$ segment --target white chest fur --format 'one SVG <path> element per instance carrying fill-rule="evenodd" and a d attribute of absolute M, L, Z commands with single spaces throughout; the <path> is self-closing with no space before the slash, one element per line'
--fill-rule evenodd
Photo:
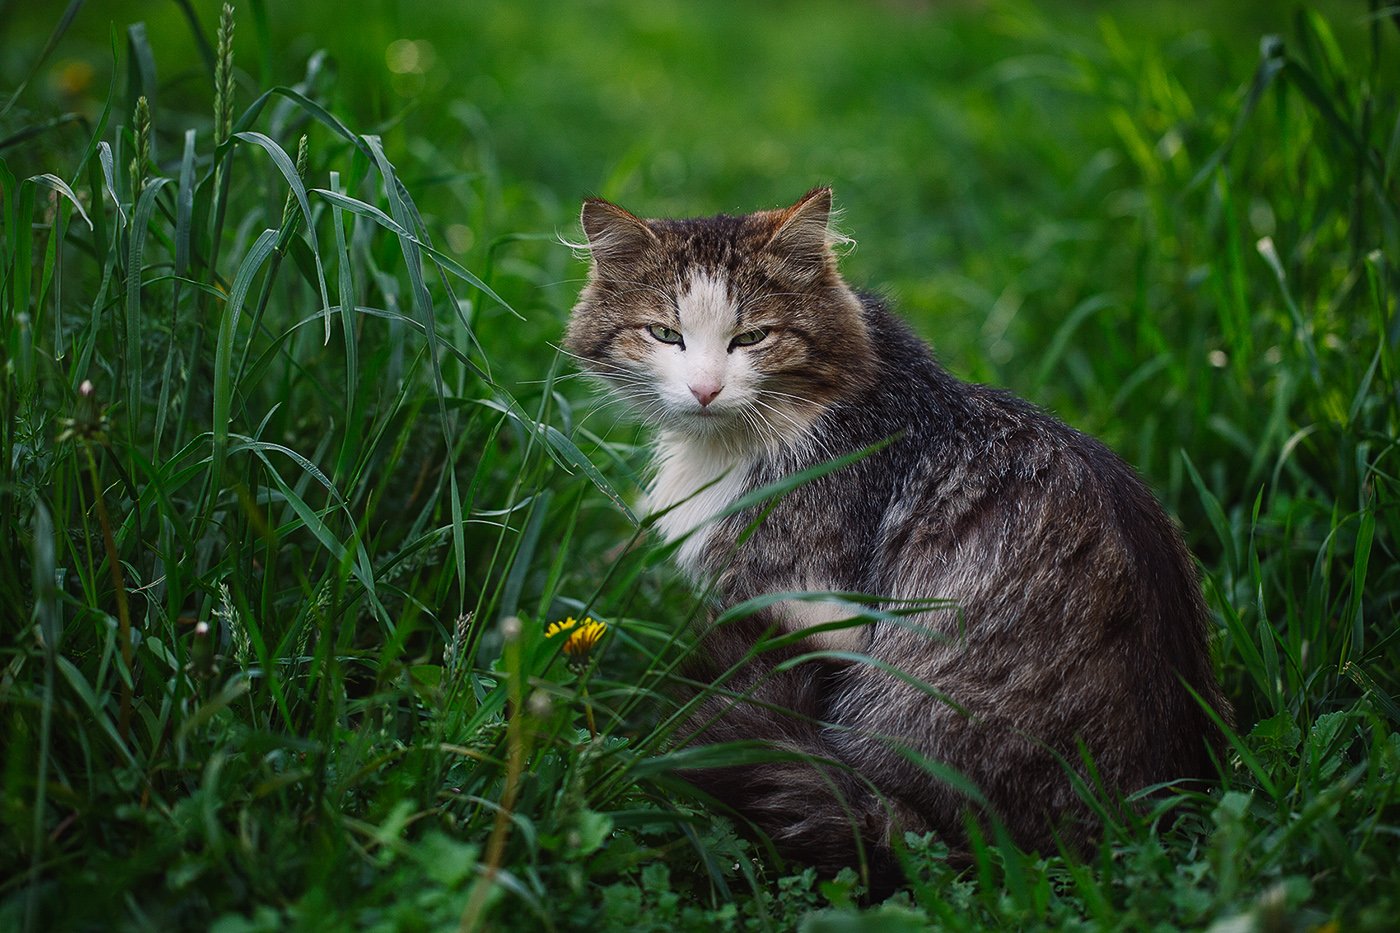
<path fill-rule="evenodd" d="M 664 437 L 658 442 L 657 473 L 648 493 L 648 512 L 660 515 L 656 525 L 668 543 L 685 538 L 675 557 L 680 567 L 698 581 L 702 576 L 701 561 L 713 535 L 714 523 L 710 521 L 746 492 L 754 455 L 738 454 L 696 440 Z M 857 616 L 860 608 L 839 602 L 784 600 L 771 607 L 775 618 L 787 631 L 796 631 Z M 813 633 L 808 647 L 850 651 L 862 650 L 866 630 L 860 625 Z M 789 581 L 773 580 L 773 591 L 823 590 L 830 586 L 826 582 L 806 581 L 795 585 Z"/>
<path fill-rule="evenodd" d="M 732 503 L 745 491 L 752 458 L 728 451 L 721 447 L 693 440 L 663 437 L 658 444 L 657 473 L 648 494 L 648 511 L 654 514 L 661 513 L 657 526 L 666 540 L 671 543 L 689 534 L 676 556 L 677 564 L 694 577 L 699 577 L 700 561 L 713 531 L 713 525 L 705 523 Z"/>

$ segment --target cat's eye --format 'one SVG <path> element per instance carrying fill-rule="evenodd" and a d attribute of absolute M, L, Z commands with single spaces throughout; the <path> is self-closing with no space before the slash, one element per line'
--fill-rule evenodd
<path fill-rule="evenodd" d="M 731 342 L 731 347 L 736 346 L 740 346 L 745 347 L 754 345 L 765 339 L 768 333 L 767 328 L 758 328 L 735 336 Z"/>
<path fill-rule="evenodd" d="M 673 329 L 660 324 L 651 324 L 646 328 L 652 337 L 661 342 L 666 344 L 679 345 L 683 343 L 683 338 L 681 333 Z"/>

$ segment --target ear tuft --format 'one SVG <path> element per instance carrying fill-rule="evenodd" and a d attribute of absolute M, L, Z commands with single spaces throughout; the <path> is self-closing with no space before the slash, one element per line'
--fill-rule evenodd
<path fill-rule="evenodd" d="M 581 223 L 594 261 L 600 264 L 625 260 L 648 248 L 657 242 L 657 238 L 645 221 L 622 208 L 600 198 L 590 198 L 584 201 L 581 214 Z"/>
<path fill-rule="evenodd" d="M 767 249 L 782 256 L 790 262 L 814 274 L 825 268 L 831 255 L 829 248 L 829 228 L 832 205 L 832 188 L 823 186 L 811 190 L 789 208 L 775 213 L 776 228 L 766 245 Z"/>

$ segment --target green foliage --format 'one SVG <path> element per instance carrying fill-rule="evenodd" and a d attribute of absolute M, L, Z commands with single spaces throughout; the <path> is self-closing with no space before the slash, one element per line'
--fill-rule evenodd
<path fill-rule="evenodd" d="M 994 4 L 993 13 L 777 5 L 737 18 L 673 2 L 614 9 L 515 3 L 463 28 L 436 6 L 413 12 L 460 67 L 462 92 L 379 20 L 343 28 L 315 2 L 284 12 L 256 2 L 210 26 L 201 12 L 104 36 L 79 11 L 6 10 L 25 42 L 6 42 L 0 115 L 0 716 L 0 928 L 333 928 L 758 929 L 1389 928 L 1400 902 L 1400 709 L 1397 286 L 1400 120 L 1393 11 L 1300 12 L 1287 23 L 1200 10 L 1225 38 L 1185 33 L 1151 3 L 1080 28 L 1069 4 Z M 553 350 L 582 267 L 558 241 L 582 193 L 597 190 L 653 213 L 773 205 L 819 181 L 833 181 L 865 248 L 845 260 L 854 278 L 889 284 L 955 370 L 1009 385 L 1111 442 L 1159 488 L 1201 557 L 1238 728 L 1218 786 L 1180 793 L 1113 827 L 1089 861 L 978 838 L 968 867 L 932 837 L 904 840 L 910 888 L 871 906 L 854 871 L 829 880 L 788 869 L 675 779 L 681 765 L 763 754 L 751 748 L 673 749 L 675 667 L 685 622 L 702 612 L 629 511 L 643 459 L 633 430 L 610 426 Z M 273 31 L 304 15 L 336 57 L 304 50 L 305 72 L 279 86 Z M 100 99 L 64 89 L 67 48 L 96 41 L 114 74 Z M 566 657 L 545 622 L 588 613 L 609 627 L 588 658 Z M 716 68 L 716 47 L 740 53 L 747 69 Z"/>

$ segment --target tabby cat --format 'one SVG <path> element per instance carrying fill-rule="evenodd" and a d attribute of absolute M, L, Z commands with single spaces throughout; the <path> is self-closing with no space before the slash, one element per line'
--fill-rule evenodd
<path fill-rule="evenodd" d="M 818 187 L 787 209 L 686 220 L 641 219 L 601 199 L 586 200 L 581 217 L 591 257 L 589 276 L 568 325 L 565 348 L 655 429 L 655 472 L 647 503 L 684 570 L 715 593 L 719 609 L 763 594 L 793 594 L 763 611 L 708 631 L 698 647 L 704 676 L 720 678 L 767 634 L 812 632 L 742 664 L 695 718 L 698 742 L 759 739 L 787 754 L 765 763 L 692 772 L 691 779 L 766 833 L 783 852 L 827 871 L 863 864 L 877 888 L 898 877 L 891 845 L 904 832 L 937 832 L 956 850 L 965 843 L 969 815 L 998 821 L 1026 848 L 1084 847 L 1096 836 L 1096 820 L 1084 792 L 1112 802 L 1151 784 L 1213 775 L 1221 738 L 1202 704 L 1230 718 L 1209 655 L 1207 615 L 1190 557 L 1173 525 L 1133 470 L 1103 445 L 1004 391 L 962 382 L 939 366 L 926 345 L 876 296 L 855 293 L 838 274 L 830 226 L 831 190 Z M 798 471 L 884 443 L 871 454 L 800 486 L 761 510 L 722 514 L 739 496 Z M 908 620 L 885 613 L 864 624 L 833 624 L 855 615 L 850 604 L 800 594 L 833 592 L 879 595 L 893 608 L 920 599 L 929 607 Z M 778 670 L 799 654 L 816 656 Z"/>

